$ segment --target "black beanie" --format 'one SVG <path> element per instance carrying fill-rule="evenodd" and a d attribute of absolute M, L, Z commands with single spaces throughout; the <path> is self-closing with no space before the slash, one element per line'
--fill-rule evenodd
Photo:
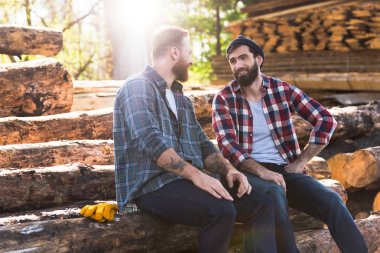
<path fill-rule="evenodd" d="M 261 68 L 264 62 L 264 52 L 263 50 L 255 41 L 248 38 L 242 35 L 239 35 L 236 39 L 232 40 L 228 47 L 226 51 L 227 55 L 228 55 L 229 52 L 231 47 L 235 45 L 245 45 L 252 49 L 253 49 L 254 52 L 256 52 L 262 57 L 263 61 L 260 66 Z"/>

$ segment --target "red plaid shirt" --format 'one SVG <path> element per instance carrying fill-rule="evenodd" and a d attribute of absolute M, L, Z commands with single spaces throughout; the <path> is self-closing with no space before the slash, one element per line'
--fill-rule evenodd
<path fill-rule="evenodd" d="M 321 105 L 316 101 L 306 95 L 303 91 L 296 87 L 273 77 L 262 75 L 264 96 L 262 105 L 267 124 L 274 142 L 281 155 L 288 163 L 294 161 L 301 153 L 300 148 L 292 121 L 291 114 L 295 112 L 310 123 L 314 127 L 310 136 L 309 143 L 323 145 L 327 145 L 337 124 L 335 120 L 329 112 Z M 254 138 L 253 133 L 253 118 L 248 101 L 244 98 L 240 86 L 236 81 L 232 81 L 222 90 L 216 95 L 213 101 L 212 112 L 213 128 L 216 135 L 219 148 L 224 156 L 228 160 L 237 167 L 246 159 L 252 159 L 251 156 Z"/>

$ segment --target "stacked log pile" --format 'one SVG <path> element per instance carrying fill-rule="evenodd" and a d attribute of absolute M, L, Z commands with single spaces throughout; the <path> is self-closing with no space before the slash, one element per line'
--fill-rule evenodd
<path fill-rule="evenodd" d="M 73 99 L 73 84 L 69 73 L 59 62 L 52 58 L 43 58 L 43 59 L 0 65 L 0 117 L 13 116 L 35 116 L 56 114 L 70 112 Z M 46 28 L 0 25 L 0 34 L 2 39 L 0 43 L 0 53 L 4 54 L 20 56 L 24 54 L 33 55 L 53 56 L 59 53 L 63 45 L 63 37 L 62 32 L 54 29 Z"/>
<path fill-rule="evenodd" d="M 265 52 L 271 52 L 282 53 L 296 51 L 326 51 L 324 50 L 346 52 L 351 50 L 374 49 L 380 49 L 380 40 L 379 36 L 380 28 L 380 4 L 376 1 L 356 1 L 352 2 L 338 1 L 335 5 L 323 8 L 312 8 L 304 10 L 301 12 L 286 14 L 268 17 L 254 17 L 238 22 L 232 24 L 227 28 L 235 37 L 240 34 L 244 34 L 256 40 L 259 44 L 263 46 Z"/>

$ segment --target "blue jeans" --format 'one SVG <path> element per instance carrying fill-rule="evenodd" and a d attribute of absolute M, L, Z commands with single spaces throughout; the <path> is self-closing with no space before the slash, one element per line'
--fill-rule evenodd
<path fill-rule="evenodd" d="M 243 223 L 245 253 L 252 253 L 259 252 L 272 253 L 277 252 L 274 231 L 274 210 L 272 200 L 264 194 L 253 189 L 250 195 L 245 195 L 240 198 L 236 197 L 237 185 L 229 190 L 235 200 L 232 202 L 222 199 L 217 199 L 210 194 L 198 188 L 189 180 L 181 179 L 172 182 L 157 190 L 141 196 L 134 200 L 138 207 L 143 211 L 172 223 L 201 227 L 198 246 L 198 252 L 207 253 L 220 253 L 228 251 L 228 247 L 234 228 L 235 221 Z"/>
<path fill-rule="evenodd" d="M 267 181 L 249 173 L 245 173 L 252 187 L 272 197 L 275 205 L 275 215 L 276 237 L 278 252 L 298 252 L 292 231 L 290 221 L 288 215 L 288 205 L 291 207 L 306 213 L 322 221 L 327 224 L 330 232 L 340 250 L 344 253 L 353 252 L 357 253 L 368 252 L 366 244 L 351 215 L 338 194 L 330 190 L 313 178 L 304 174 L 290 173 L 286 172 L 283 165 L 279 165 L 266 163 L 261 164 L 268 169 L 282 174 L 286 183 L 287 189 L 286 195 L 282 188 L 271 181 Z"/>

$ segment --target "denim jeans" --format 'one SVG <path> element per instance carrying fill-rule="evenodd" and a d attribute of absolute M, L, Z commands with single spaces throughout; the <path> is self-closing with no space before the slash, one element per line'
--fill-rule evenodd
<path fill-rule="evenodd" d="M 282 187 L 270 181 L 263 180 L 249 173 L 245 173 L 252 187 L 272 197 L 275 207 L 276 237 L 278 252 L 298 252 L 292 231 L 288 215 L 288 205 L 291 207 L 306 213 L 322 221 L 327 225 L 332 236 L 340 249 L 344 253 L 353 252 L 357 253 L 368 252 L 366 244 L 351 215 L 338 194 L 330 190 L 313 178 L 304 174 L 292 173 L 287 173 L 284 168 L 284 165 L 279 165 L 266 163 L 261 164 L 268 169 L 282 174 L 286 183 L 286 195 Z"/>
<path fill-rule="evenodd" d="M 198 188 L 189 180 L 181 179 L 172 182 L 157 190 L 141 196 L 134 200 L 138 207 L 143 211 L 172 223 L 201 227 L 198 245 L 198 252 L 207 253 L 223 253 L 228 251 L 228 247 L 234 228 L 235 222 L 243 223 L 245 253 L 252 253 L 259 252 L 272 253 L 277 252 L 274 231 L 274 209 L 272 200 L 268 196 L 253 189 L 250 195 L 245 195 L 240 198 L 236 197 L 237 185 L 228 190 L 234 199 L 234 202 L 216 198 L 210 194 Z"/>

